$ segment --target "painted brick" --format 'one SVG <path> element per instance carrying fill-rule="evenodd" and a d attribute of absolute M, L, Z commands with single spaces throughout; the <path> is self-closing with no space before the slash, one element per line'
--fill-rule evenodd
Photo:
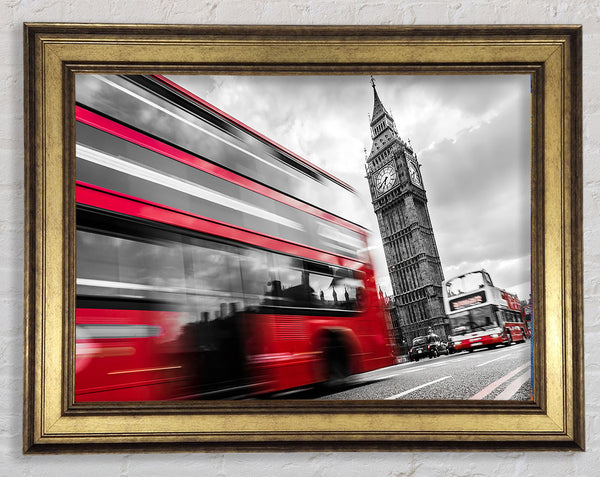
<path fill-rule="evenodd" d="M 597 0 L 566 2 L 559 0 L 503 0 L 462 1 L 410 0 L 400 2 L 393 0 L 248 0 L 194 1 L 149 0 L 77 2 L 73 0 L 5 0 L 0 6 L 0 193 L 2 200 L 0 211 L 0 303 L 3 318 L 0 342 L 0 476 L 101 476 L 116 475 L 123 477 L 164 475 L 261 476 L 349 476 L 379 475 L 388 477 L 443 475 L 455 477 L 517 475 L 523 476 L 559 475 L 563 477 L 596 475 L 600 461 L 600 355 L 596 350 L 600 334 L 600 257 L 597 252 L 600 241 L 600 141 L 600 5 Z M 584 24 L 584 212 L 585 282 L 586 379 L 588 452 L 582 453 L 312 453 L 101 455 L 21 456 L 22 348 L 22 279 L 23 259 L 22 180 L 23 148 L 22 23 L 33 21 L 155 23 L 293 24 L 528 24 Z"/>

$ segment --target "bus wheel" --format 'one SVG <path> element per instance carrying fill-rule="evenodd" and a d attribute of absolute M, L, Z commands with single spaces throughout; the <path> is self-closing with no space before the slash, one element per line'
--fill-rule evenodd
<path fill-rule="evenodd" d="M 350 374 L 347 354 L 344 346 L 342 343 L 340 338 L 334 335 L 330 337 L 329 342 L 325 350 L 326 384 L 329 387 L 336 387 L 343 383 L 344 379 Z"/>

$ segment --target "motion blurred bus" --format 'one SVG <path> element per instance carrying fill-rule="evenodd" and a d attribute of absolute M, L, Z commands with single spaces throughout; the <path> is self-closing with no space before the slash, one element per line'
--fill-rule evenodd
<path fill-rule="evenodd" d="M 450 334 L 449 338 L 456 351 L 466 350 L 472 352 L 476 349 L 485 347 L 491 349 L 501 344 L 510 345 L 516 342 L 524 342 L 530 336 L 520 303 L 517 296 L 495 286 L 489 274 L 484 270 L 477 270 L 446 280 L 442 283 L 443 300 L 446 314 L 449 320 Z"/>
<path fill-rule="evenodd" d="M 76 79 L 76 356 L 75 401 L 138 401 L 184 399 L 221 399 L 269 394 L 296 387 L 342 381 L 347 376 L 396 364 L 388 314 L 378 294 L 372 265 L 367 253 L 367 230 L 350 217 L 362 205 L 351 187 L 162 76 L 80 75 Z"/>

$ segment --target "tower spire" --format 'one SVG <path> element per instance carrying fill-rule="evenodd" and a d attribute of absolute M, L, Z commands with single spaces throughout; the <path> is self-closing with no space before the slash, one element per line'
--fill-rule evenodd
<path fill-rule="evenodd" d="M 371 74 L 370 79 L 374 94 L 374 102 L 373 113 L 371 117 L 371 124 L 378 120 L 382 115 L 386 115 L 390 116 L 385 109 L 378 95 L 376 87 L 376 83 L 374 78 Z"/>
<path fill-rule="evenodd" d="M 388 113 L 380 99 L 376 87 L 376 83 L 374 78 L 371 74 L 370 81 L 373 89 L 374 99 L 372 116 L 370 118 L 370 126 L 373 143 L 370 157 L 376 155 L 379 151 L 388 146 L 390 142 L 400 139 L 392 115 Z"/>

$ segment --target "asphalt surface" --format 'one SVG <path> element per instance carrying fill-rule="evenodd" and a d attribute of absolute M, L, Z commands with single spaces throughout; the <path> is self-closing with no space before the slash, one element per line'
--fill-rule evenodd
<path fill-rule="evenodd" d="M 528 339 L 526 343 L 514 344 L 508 347 L 500 347 L 494 350 L 482 350 L 471 353 L 463 352 L 431 359 L 425 359 L 418 362 L 408 362 L 363 374 L 351 376 L 342 384 L 333 389 L 326 390 L 311 388 L 294 390 L 276 394 L 270 397 L 277 399 L 310 399 L 365 400 L 404 399 L 425 400 L 429 399 L 458 400 L 476 399 L 491 400 L 516 400 L 523 401 L 531 399 L 531 343 Z"/>

